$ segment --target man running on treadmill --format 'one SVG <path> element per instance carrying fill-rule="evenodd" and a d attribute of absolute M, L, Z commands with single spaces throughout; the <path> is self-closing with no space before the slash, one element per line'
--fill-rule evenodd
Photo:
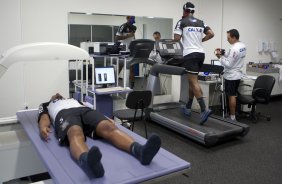
<path fill-rule="evenodd" d="M 203 125 L 207 120 L 212 111 L 206 107 L 203 97 L 202 90 L 198 82 L 198 74 L 204 62 L 205 56 L 204 50 L 202 44 L 202 42 L 206 41 L 214 37 L 214 33 L 209 26 L 205 25 L 203 21 L 196 18 L 193 15 L 195 11 L 195 6 L 191 2 L 187 2 L 183 7 L 183 15 L 182 19 L 177 22 L 174 32 L 174 40 L 179 41 L 182 37 L 183 47 L 183 51 L 184 61 L 181 67 L 185 67 L 188 72 L 189 98 L 188 102 L 186 106 L 182 106 L 182 110 L 184 114 L 190 117 L 191 115 L 191 108 L 193 101 L 194 96 L 195 96 L 200 106 L 201 110 L 200 120 L 200 124 Z"/>

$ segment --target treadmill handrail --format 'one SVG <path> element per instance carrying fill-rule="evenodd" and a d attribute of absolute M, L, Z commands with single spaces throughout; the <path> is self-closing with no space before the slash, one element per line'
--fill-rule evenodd
<path fill-rule="evenodd" d="M 158 76 L 159 73 L 165 74 L 176 75 L 182 75 L 186 73 L 187 73 L 185 68 L 181 67 L 174 66 L 168 65 L 156 64 L 151 68 L 150 75 L 157 76 Z"/>

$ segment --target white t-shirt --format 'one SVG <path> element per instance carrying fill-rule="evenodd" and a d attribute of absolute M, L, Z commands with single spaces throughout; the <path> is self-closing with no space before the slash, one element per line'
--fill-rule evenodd
<path fill-rule="evenodd" d="M 57 100 L 50 101 L 48 107 L 47 106 L 48 112 L 53 122 L 54 120 L 55 122 L 55 119 L 57 115 L 61 110 L 66 109 L 78 107 L 82 107 L 84 106 L 80 104 L 77 100 L 73 99 L 60 99 L 62 100 L 56 99 Z"/>
<path fill-rule="evenodd" d="M 174 30 L 174 34 L 177 34 L 182 36 L 183 50 L 183 56 L 190 54 L 195 52 L 204 53 L 204 49 L 202 43 L 202 39 L 207 32 L 210 28 L 210 27 L 206 25 L 203 21 L 196 18 L 192 16 L 188 16 L 178 21 Z"/>
<path fill-rule="evenodd" d="M 155 45 L 154 44 L 154 49 L 150 52 L 149 59 L 156 62 L 160 64 L 164 63 L 164 62 L 161 57 L 157 50 L 156 49 Z"/>
<path fill-rule="evenodd" d="M 226 54 L 220 58 L 221 65 L 222 64 L 224 67 L 224 78 L 228 80 L 240 80 L 243 75 L 242 70 L 244 63 L 244 59 L 246 55 L 246 45 L 241 42 L 235 42 Z"/>

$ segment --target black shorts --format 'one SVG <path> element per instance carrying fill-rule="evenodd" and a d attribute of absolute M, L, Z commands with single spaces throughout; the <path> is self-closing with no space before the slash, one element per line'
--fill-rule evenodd
<path fill-rule="evenodd" d="M 92 138 L 98 138 L 95 132 L 96 128 L 101 121 L 103 120 L 107 120 L 107 118 L 103 115 L 97 111 L 87 107 L 80 107 L 76 108 L 73 108 L 61 110 L 57 115 L 55 121 L 55 133 L 58 139 L 60 145 L 68 145 L 67 132 L 70 127 L 74 125 L 76 125 L 80 126 L 83 130 L 85 136 L 88 136 Z"/>
<path fill-rule="evenodd" d="M 224 82 L 225 80 L 225 92 L 227 96 L 237 96 L 237 91 L 240 83 L 240 79 L 238 80 L 229 80 L 225 79 Z"/>
<path fill-rule="evenodd" d="M 203 64 L 204 63 L 205 55 L 204 53 L 200 53 L 197 52 L 189 54 L 185 56 L 184 56 L 183 60 L 185 61 L 182 63 L 182 67 L 183 67 L 189 72 L 187 73 L 198 75 Z"/>

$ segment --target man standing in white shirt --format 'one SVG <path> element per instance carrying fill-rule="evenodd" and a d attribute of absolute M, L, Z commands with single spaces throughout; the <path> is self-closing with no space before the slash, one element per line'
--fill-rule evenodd
<path fill-rule="evenodd" d="M 224 67 L 224 74 L 223 76 L 225 80 L 225 92 L 228 97 L 230 116 L 231 120 L 236 120 L 235 116 L 236 106 L 236 100 L 237 92 L 242 75 L 243 75 L 242 70 L 244 63 L 244 59 L 246 55 L 246 48 L 245 44 L 239 41 L 239 37 L 240 37 L 238 30 L 234 29 L 230 29 L 232 30 L 227 31 L 227 38 L 228 42 L 232 45 L 228 52 L 226 54 L 223 49 L 221 49 L 217 48 L 215 51 L 215 55 L 219 58 L 221 63 Z"/>

